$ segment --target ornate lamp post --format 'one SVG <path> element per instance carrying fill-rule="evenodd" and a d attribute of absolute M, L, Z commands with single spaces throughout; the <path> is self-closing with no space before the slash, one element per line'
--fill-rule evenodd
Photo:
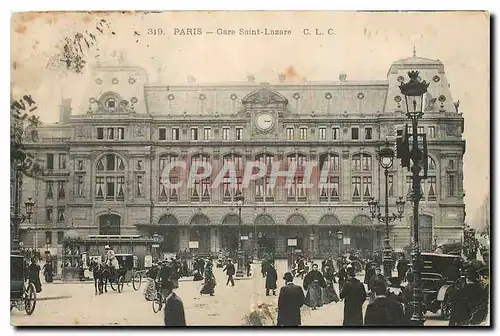
<path fill-rule="evenodd" d="M 339 230 L 340 231 L 337 231 L 338 246 L 339 258 L 342 254 L 342 246 L 343 236 L 343 232 Z"/>
<path fill-rule="evenodd" d="M 18 199 L 18 193 L 21 191 L 17 189 L 16 194 L 17 192 L 16 198 L 14 201 L 14 211 L 11 215 L 12 235 L 12 252 L 18 253 L 20 250 L 19 232 L 19 228 L 20 224 L 24 223 L 26 220 L 31 221 L 32 216 L 33 212 L 33 208 L 35 204 L 31 197 L 25 202 L 26 214 L 21 214 L 21 208 L 20 203 Z"/>
<path fill-rule="evenodd" d="M 411 320 L 414 325 L 422 326 L 425 320 L 423 313 L 423 297 L 421 279 L 421 270 L 422 266 L 419 242 L 419 204 L 421 196 L 421 179 L 427 178 L 427 151 L 426 134 L 418 134 L 418 120 L 423 117 L 423 102 L 429 83 L 420 80 L 418 71 L 409 71 L 408 75 L 410 79 L 407 83 L 401 83 L 400 90 L 405 98 L 406 115 L 412 124 L 412 132 L 408 135 L 408 127 L 405 127 L 403 137 L 397 139 L 397 157 L 401 159 L 402 166 L 408 168 L 412 173 L 413 205 L 413 221 L 412 225 L 413 231 L 412 250 L 413 288 L 413 314 Z M 419 138 L 422 138 L 422 149 L 419 148 Z M 423 176 L 419 175 L 423 168 Z"/>
<path fill-rule="evenodd" d="M 390 245 L 390 236 L 389 223 L 394 221 L 403 217 L 404 207 L 405 202 L 401 197 L 396 202 L 398 214 L 389 215 L 388 179 L 388 171 L 393 166 L 394 154 L 393 149 L 389 147 L 388 141 L 385 146 L 379 151 L 380 163 L 381 167 L 384 169 L 385 179 L 385 212 L 383 216 L 380 212 L 380 207 L 377 201 L 372 198 L 368 203 L 372 217 L 380 222 L 385 223 L 385 232 L 383 256 L 383 268 L 385 277 L 388 278 L 392 276 L 392 249 Z"/>
<path fill-rule="evenodd" d="M 157 233 L 154 233 L 153 236 L 153 246 L 154 252 L 153 254 L 155 259 L 159 259 L 159 248 L 162 241 L 162 237 Z"/>
<path fill-rule="evenodd" d="M 257 225 L 255 220 L 256 220 L 258 216 L 257 211 L 255 211 L 254 214 L 254 221 L 253 244 L 253 260 L 258 260 L 258 254 L 257 237 Z"/>
<path fill-rule="evenodd" d="M 310 255 L 311 261 L 314 257 L 314 241 L 315 239 L 314 232 L 312 232 L 309 234 L 310 244 Z"/>
<path fill-rule="evenodd" d="M 242 221 L 241 214 L 242 207 L 244 203 L 244 196 L 240 194 L 239 194 L 235 196 L 235 198 L 236 204 L 238 208 L 238 216 L 239 220 L 238 229 L 238 239 L 237 260 L 237 266 L 236 277 L 243 277 L 244 275 L 243 271 L 244 265 L 241 242 L 241 225 Z"/>

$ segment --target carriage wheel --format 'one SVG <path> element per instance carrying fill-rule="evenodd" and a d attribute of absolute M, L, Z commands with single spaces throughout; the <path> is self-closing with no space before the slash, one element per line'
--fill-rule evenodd
<path fill-rule="evenodd" d="M 441 318 L 445 320 L 449 320 L 451 315 L 451 305 L 449 292 L 447 290 L 447 293 L 445 293 L 445 296 L 440 306 L 441 310 Z"/>
<path fill-rule="evenodd" d="M 119 276 L 117 284 L 117 288 L 119 293 L 121 293 L 123 291 L 124 285 L 124 278 L 123 276 Z"/>
<path fill-rule="evenodd" d="M 112 290 L 115 291 L 117 290 L 117 283 L 114 282 L 115 279 L 108 279 L 109 284 Z"/>
<path fill-rule="evenodd" d="M 137 291 L 140 289 L 142 280 L 142 274 L 139 272 L 135 272 L 132 279 L 132 282 L 134 290 Z"/>
<path fill-rule="evenodd" d="M 35 287 L 33 283 L 30 283 L 26 289 L 24 294 L 24 298 L 25 310 L 27 314 L 28 315 L 32 315 L 35 309 L 36 303 L 36 292 Z"/>
<path fill-rule="evenodd" d="M 154 313 L 158 313 L 162 308 L 162 297 L 161 293 L 156 292 L 154 299 L 152 301 L 152 305 L 153 311 Z"/>

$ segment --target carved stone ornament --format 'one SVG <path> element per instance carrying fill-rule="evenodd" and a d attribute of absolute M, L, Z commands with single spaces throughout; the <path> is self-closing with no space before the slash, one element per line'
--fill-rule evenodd
<path fill-rule="evenodd" d="M 450 124 L 448 125 L 446 125 L 446 135 L 449 136 L 457 136 L 458 130 L 456 126 L 457 125 Z"/>
<path fill-rule="evenodd" d="M 135 130 L 135 136 L 138 137 L 144 137 L 145 135 L 145 130 L 143 126 L 137 126 Z"/>
<path fill-rule="evenodd" d="M 280 95 L 275 92 L 268 89 L 263 89 L 249 95 L 243 100 L 243 104 L 248 104 L 248 103 L 264 105 L 265 106 L 272 103 L 282 103 L 287 104 L 287 99 Z"/>
<path fill-rule="evenodd" d="M 81 125 L 77 125 L 75 129 L 75 134 L 77 138 L 87 138 L 88 136 L 86 127 Z"/>

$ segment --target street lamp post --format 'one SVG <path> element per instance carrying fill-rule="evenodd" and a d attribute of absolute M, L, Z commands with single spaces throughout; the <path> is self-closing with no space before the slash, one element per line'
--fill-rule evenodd
<path fill-rule="evenodd" d="M 257 212 L 255 212 L 254 215 L 254 221 L 253 246 L 253 260 L 257 260 L 258 259 L 258 255 L 257 236 L 257 224 L 255 220 L 257 219 Z"/>
<path fill-rule="evenodd" d="M 426 134 L 418 134 L 418 120 L 422 118 L 424 113 L 423 110 L 424 96 L 429 85 L 426 81 L 421 81 L 418 71 L 409 71 L 408 75 L 410 79 L 407 83 L 403 83 L 399 86 L 401 93 L 405 96 L 406 117 L 411 120 L 412 126 L 412 132 L 408 135 L 408 127 L 405 127 L 403 137 L 397 139 L 397 157 L 401 159 L 402 166 L 408 168 L 412 173 L 412 179 L 413 221 L 412 225 L 413 233 L 412 255 L 413 285 L 413 312 L 411 320 L 414 325 L 423 326 L 425 319 L 423 312 L 423 298 L 421 278 L 421 270 L 422 266 L 419 239 L 419 204 L 421 196 L 421 179 L 427 178 L 427 151 Z M 422 149 L 419 148 L 419 138 L 422 138 Z M 423 168 L 423 176 L 420 175 Z"/>
<path fill-rule="evenodd" d="M 389 215 L 388 179 L 388 171 L 393 166 L 394 154 L 394 150 L 389 147 L 388 141 L 385 146 L 379 152 L 381 166 L 384 170 L 385 176 L 385 212 L 383 216 L 380 212 L 380 208 L 377 201 L 372 198 L 368 203 L 372 217 L 380 222 L 385 223 L 385 232 L 383 256 L 383 264 L 384 274 L 386 278 L 390 278 L 392 275 L 392 249 L 390 245 L 390 234 L 389 223 L 394 221 L 403 217 L 404 207 L 405 202 L 401 197 L 396 202 L 398 214 Z"/>
<path fill-rule="evenodd" d="M 21 207 L 19 193 L 20 195 L 19 184 L 16 188 L 16 196 L 14 202 L 14 212 L 11 216 L 12 234 L 12 252 L 17 253 L 20 251 L 19 230 L 19 226 L 27 220 L 31 221 L 33 210 L 35 203 L 32 199 L 33 198 L 29 198 L 25 203 L 26 210 L 26 214 L 21 214 Z M 16 181 L 18 178 L 16 175 Z"/>
<path fill-rule="evenodd" d="M 342 246 L 341 246 L 343 238 L 343 232 L 339 230 L 340 231 L 337 231 L 338 246 L 339 258 L 341 257 L 342 253 Z"/>
<path fill-rule="evenodd" d="M 238 239 L 237 260 L 237 266 L 236 277 L 243 277 L 244 275 L 243 271 L 244 265 L 242 250 L 241 241 L 241 225 L 242 221 L 241 214 L 242 207 L 244 203 L 244 196 L 240 194 L 239 194 L 235 196 L 235 198 L 236 204 L 238 208 L 238 216 L 239 220 L 238 229 Z"/>
<path fill-rule="evenodd" d="M 312 261 L 314 257 L 314 241 L 315 239 L 314 234 L 313 232 L 309 234 L 310 244 L 310 257 Z"/>

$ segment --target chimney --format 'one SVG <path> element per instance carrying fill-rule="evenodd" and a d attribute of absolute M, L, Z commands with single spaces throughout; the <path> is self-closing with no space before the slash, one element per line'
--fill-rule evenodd
<path fill-rule="evenodd" d="M 247 77 L 247 81 L 249 82 L 253 82 L 251 83 L 255 82 L 255 76 L 253 75 L 248 75 Z"/>
<path fill-rule="evenodd" d="M 62 98 L 61 103 L 59 107 L 59 124 L 66 124 L 68 123 L 72 108 L 71 107 L 71 100 L 69 97 L 68 99 Z"/>
<path fill-rule="evenodd" d="M 196 81 L 195 77 L 194 77 L 190 75 L 188 75 L 187 78 L 188 83 L 192 83 L 196 82 Z"/>
<path fill-rule="evenodd" d="M 279 82 L 284 82 L 286 78 L 286 76 L 282 73 L 278 75 L 279 79 Z"/>
<path fill-rule="evenodd" d="M 345 82 L 347 78 L 347 74 L 343 72 L 342 71 L 339 75 L 339 79 L 341 82 Z"/>

